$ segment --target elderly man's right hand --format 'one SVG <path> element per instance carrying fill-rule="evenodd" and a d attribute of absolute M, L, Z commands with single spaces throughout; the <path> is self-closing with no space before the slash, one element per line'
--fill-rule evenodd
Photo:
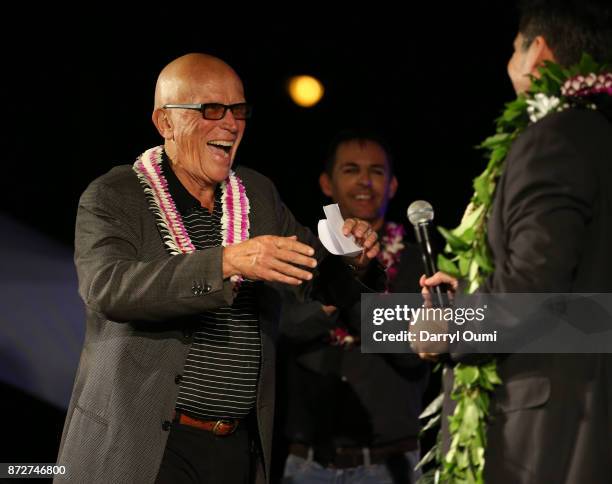
<path fill-rule="evenodd" d="M 261 280 L 285 283 L 292 285 L 300 285 L 303 281 L 312 279 L 312 273 L 298 266 L 313 269 L 317 264 L 313 248 L 298 241 L 296 236 L 284 237 L 266 235 L 252 238 L 240 243 L 223 248 L 223 277 L 227 278 L 236 275 L 253 280 Z"/>

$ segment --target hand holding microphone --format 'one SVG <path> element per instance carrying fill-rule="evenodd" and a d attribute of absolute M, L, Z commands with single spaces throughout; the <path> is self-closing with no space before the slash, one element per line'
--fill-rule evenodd
<path fill-rule="evenodd" d="M 420 247 L 426 275 L 421 277 L 419 283 L 423 289 L 422 294 L 427 304 L 436 307 L 443 307 L 448 306 L 448 297 L 456 290 L 458 283 L 456 279 L 442 272 L 437 271 L 437 267 L 431 243 L 431 238 L 429 232 L 429 227 L 434 217 L 433 207 L 427 201 L 417 200 L 408 206 L 407 215 L 414 228 L 417 241 Z M 439 345 L 432 347 L 430 343 L 418 344 L 412 343 L 413 350 L 418 353 L 419 357 L 424 360 L 435 362 L 448 357 L 440 354 L 448 352 L 447 348 L 440 349 Z"/>
<path fill-rule="evenodd" d="M 407 215 L 409 220 L 414 227 L 417 241 L 419 244 L 427 278 L 423 277 L 419 281 L 422 287 L 427 288 L 433 306 L 440 307 L 448 306 L 448 294 L 449 288 L 453 291 L 457 289 L 458 281 L 454 278 L 444 273 L 437 271 L 437 267 L 431 243 L 431 238 L 429 232 L 429 228 L 434 217 L 434 211 L 432 206 L 429 202 L 422 200 L 417 200 L 410 204 L 407 211 Z"/>

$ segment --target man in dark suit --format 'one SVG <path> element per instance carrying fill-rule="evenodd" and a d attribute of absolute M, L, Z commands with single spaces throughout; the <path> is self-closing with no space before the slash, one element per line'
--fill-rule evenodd
<path fill-rule="evenodd" d="M 290 445 L 284 473 L 285 482 L 303 484 L 342 479 L 347 483 L 392 482 L 406 484 L 415 483 L 420 473 L 413 469 L 419 460 L 419 416 L 428 375 L 428 366 L 414 355 L 361 353 L 361 310 L 359 302 L 345 309 L 316 303 L 294 303 L 284 305 L 281 319 L 280 370 L 284 376 L 280 384 L 279 400 L 285 416 L 283 430 Z M 406 239 L 404 226 L 385 219 L 388 203 L 395 194 L 398 184 L 387 145 L 380 137 L 366 131 L 344 131 L 332 141 L 324 170 L 320 177 L 321 191 L 338 204 L 344 217 L 356 217 L 369 221 L 380 234 L 381 248 L 379 259 L 387 271 L 386 289 L 390 292 L 419 292 L 418 280 L 423 268 L 419 248 Z"/>
<path fill-rule="evenodd" d="M 276 284 L 313 291 L 329 304 L 354 300 L 364 287 L 354 276 L 367 280 L 378 273 L 368 264 L 378 253 L 377 235 L 366 221 L 345 220 L 344 234 L 352 234 L 364 249 L 362 256 L 348 261 L 324 256 L 324 251 L 312 233 L 297 223 L 268 179 L 247 167 L 230 170 L 250 113 L 240 78 L 227 63 L 205 54 L 188 54 L 165 66 L 157 81 L 153 121 L 165 143 L 144 152 L 133 166 L 119 166 L 91 183 L 80 200 L 76 226 L 75 255 L 80 293 L 87 307 L 86 337 L 63 433 L 58 462 L 65 466 L 71 482 L 244 483 L 255 477 L 261 483 L 269 477 L 274 385 L 274 345 L 279 299 Z"/>
<path fill-rule="evenodd" d="M 514 142 L 506 159 L 504 171 L 498 182 L 488 224 L 488 238 L 495 269 L 479 290 L 485 293 L 612 293 L 612 197 L 612 128 L 609 111 L 572 108 L 550 114 L 527 127 Z M 543 483 L 612 483 L 612 365 L 610 355 L 514 355 L 498 357 L 498 369 L 502 382 L 492 395 L 485 468 L 485 482 L 494 484 Z M 609 2 L 557 2 L 526 3 L 522 9 L 520 23 L 508 72 L 517 94 L 529 89 L 532 76 L 539 77 L 538 67 L 547 60 L 567 66 L 577 63 L 585 51 L 601 62 L 612 59 L 612 21 Z M 456 285 L 457 281 L 445 274 L 439 273 L 423 282 L 426 287 L 445 282 Z M 448 378 L 444 383 L 447 395 L 453 385 Z"/>

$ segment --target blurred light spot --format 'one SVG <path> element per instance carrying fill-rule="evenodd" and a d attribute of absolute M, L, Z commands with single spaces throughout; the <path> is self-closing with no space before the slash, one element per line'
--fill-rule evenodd
<path fill-rule="evenodd" d="M 288 85 L 288 91 L 293 101 L 298 105 L 304 107 L 311 107 L 318 103 L 324 94 L 324 88 L 321 82 L 317 79 L 308 75 L 301 75 L 299 76 L 295 76 L 290 79 Z"/>

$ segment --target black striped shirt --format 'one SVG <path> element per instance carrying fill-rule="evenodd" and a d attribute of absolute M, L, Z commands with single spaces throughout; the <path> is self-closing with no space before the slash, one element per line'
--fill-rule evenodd
<path fill-rule="evenodd" d="M 185 363 L 176 408 L 198 417 L 213 418 L 244 418 L 255 405 L 261 353 L 259 329 L 253 281 L 243 281 L 232 305 L 205 312 L 198 316 L 194 339 Z M 183 219 L 184 226 L 196 249 L 200 250 L 221 245 L 221 221 L 222 211 L 220 186 L 215 193 L 215 205 L 212 213 L 200 205 L 179 182 L 169 166 L 168 160 L 164 157 L 163 170 L 168 182 L 168 188 Z"/>

